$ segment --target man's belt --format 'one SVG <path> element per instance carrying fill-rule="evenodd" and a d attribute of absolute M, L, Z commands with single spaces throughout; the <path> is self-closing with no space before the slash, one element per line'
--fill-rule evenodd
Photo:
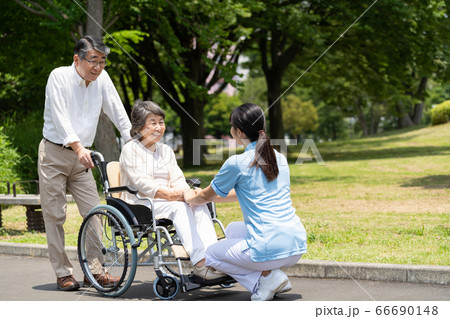
<path fill-rule="evenodd" d="M 51 141 L 47 139 L 44 137 L 43 139 L 48 142 L 55 145 L 60 147 L 63 148 L 70 150 L 74 151 L 73 150 L 70 146 L 68 147 L 67 147 L 62 144 L 59 144 Z"/>

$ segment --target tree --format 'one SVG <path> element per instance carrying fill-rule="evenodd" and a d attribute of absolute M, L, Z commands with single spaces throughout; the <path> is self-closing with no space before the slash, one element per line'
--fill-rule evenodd
<path fill-rule="evenodd" d="M 287 95 L 283 100 L 283 121 L 286 132 L 290 133 L 292 135 L 298 140 L 303 134 L 316 131 L 318 127 L 318 115 L 317 111 L 315 107 L 312 103 L 312 101 L 307 101 L 305 102 L 296 96 L 292 95 Z"/>
<path fill-rule="evenodd" d="M 229 117 L 232 110 L 238 106 L 242 104 L 242 102 L 238 96 L 230 96 L 225 93 L 221 93 L 213 99 L 206 105 L 204 110 L 207 121 L 205 121 L 205 130 L 206 134 L 210 134 L 220 139 L 224 135 L 230 135 L 230 128 Z"/>
<path fill-rule="evenodd" d="M 185 168 L 193 165 L 193 140 L 204 138 L 204 107 L 213 97 L 221 92 L 230 83 L 234 83 L 233 77 L 236 73 L 237 61 L 242 51 L 243 40 L 248 34 L 248 30 L 237 25 L 237 17 L 248 15 L 247 11 L 239 1 L 212 2 L 208 1 L 185 1 L 169 2 L 157 0 L 147 0 L 136 4 L 134 19 L 141 21 L 138 25 L 140 31 L 145 35 L 142 41 L 136 44 L 131 44 L 136 53 L 136 59 L 143 67 L 148 75 L 147 80 L 151 79 L 159 88 L 166 102 L 176 113 L 180 117 L 183 137 L 183 163 Z M 137 75 L 134 79 L 143 79 Z"/>
<path fill-rule="evenodd" d="M 265 79 L 263 76 L 256 75 L 252 75 L 252 72 L 249 72 L 249 77 L 244 80 L 242 84 L 242 88 L 240 89 L 238 94 L 240 99 L 243 103 L 255 103 L 263 108 L 267 108 L 267 87 Z"/>
<path fill-rule="evenodd" d="M 321 114 L 326 114 L 325 110 L 334 115 L 338 111 L 345 117 L 355 117 L 364 135 L 374 134 L 383 121 L 395 121 L 397 128 L 421 123 L 429 79 L 442 82 L 448 79 L 447 62 L 449 57 L 448 38 L 449 21 L 446 9 L 442 1 L 386 1 L 378 2 L 369 10 L 350 28 L 351 23 L 367 8 L 367 3 L 346 1 L 333 4 L 334 9 L 328 17 L 324 16 L 318 37 L 320 41 L 339 40 L 302 79 L 301 85 L 313 88 L 315 99 L 321 100 Z M 292 83 L 303 70 L 293 62 L 285 77 Z M 341 36 L 332 30 L 337 30 L 341 33 L 348 28 L 348 32 Z"/>
<path fill-rule="evenodd" d="M 340 2 L 332 1 L 309 2 L 305 1 L 284 1 L 272 0 L 263 2 L 260 7 L 254 7 L 251 18 L 246 20 L 245 25 L 253 28 L 252 38 L 257 46 L 252 48 L 258 50 L 258 55 L 251 55 L 256 58 L 250 63 L 255 68 L 255 62 L 259 62 L 267 83 L 267 94 L 270 129 L 270 137 L 275 138 L 282 138 L 284 133 L 282 118 L 282 96 L 287 93 L 298 80 L 299 74 L 303 74 L 334 39 L 337 34 L 337 28 L 330 20 L 334 19 L 333 15 L 341 16 L 346 6 Z M 295 78 L 285 82 L 286 76 L 294 63 L 301 72 L 296 74 Z"/>

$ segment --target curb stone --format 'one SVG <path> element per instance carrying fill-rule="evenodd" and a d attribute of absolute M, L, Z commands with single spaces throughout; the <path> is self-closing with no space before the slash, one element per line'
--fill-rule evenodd
<path fill-rule="evenodd" d="M 407 265 L 372 263 L 340 262 L 313 260 L 302 259 L 295 265 L 282 270 L 289 276 L 308 278 L 339 279 L 346 279 L 416 283 L 429 284 L 450 285 L 450 266 Z M 35 257 L 48 257 L 47 245 L 39 244 L 32 244 L 10 243 L 0 242 L 0 254 L 15 255 Z M 70 260 L 78 260 L 77 247 L 66 247 L 66 251 Z"/>

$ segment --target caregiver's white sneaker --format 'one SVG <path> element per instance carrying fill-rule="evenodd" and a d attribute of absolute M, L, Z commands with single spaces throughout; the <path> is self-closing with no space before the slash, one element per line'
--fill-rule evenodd
<path fill-rule="evenodd" d="M 287 276 L 279 269 L 274 269 L 276 270 L 272 270 L 270 274 L 266 276 L 261 276 L 259 280 L 259 286 L 258 291 L 251 296 L 251 301 L 261 301 L 272 300 L 275 293 L 280 292 L 286 286 L 289 281 Z"/>
<path fill-rule="evenodd" d="M 279 293 L 284 293 L 289 291 L 292 290 L 292 286 L 289 280 L 288 281 L 285 285 L 275 292 L 275 295 Z"/>

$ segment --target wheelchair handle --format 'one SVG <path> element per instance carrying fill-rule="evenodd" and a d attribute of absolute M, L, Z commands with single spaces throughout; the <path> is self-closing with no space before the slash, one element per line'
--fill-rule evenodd
<path fill-rule="evenodd" d="M 104 161 L 104 157 L 103 156 L 100 152 L 94 151 L 92 151 L 90 155 L 91 155 L 91 159 L 93 160 L 94 164 L 96 164 Z"/>

